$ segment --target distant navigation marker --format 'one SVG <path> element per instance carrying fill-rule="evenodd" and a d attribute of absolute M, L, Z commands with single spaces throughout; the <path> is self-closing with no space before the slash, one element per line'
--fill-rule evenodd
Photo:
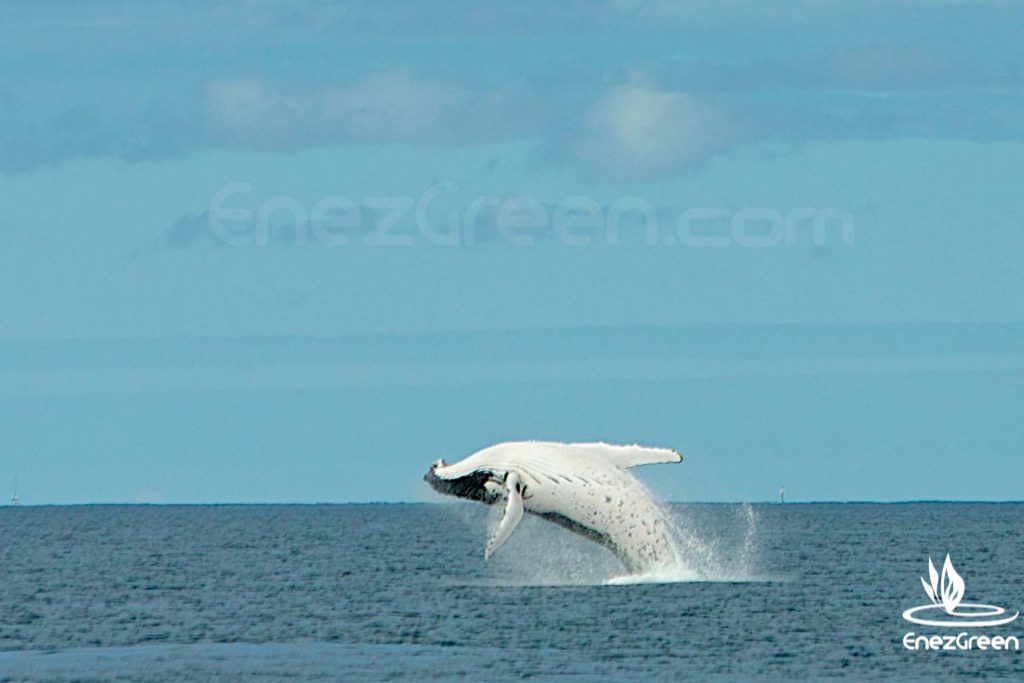
<path fill-rule="evenodd" d="M 780 504 L 784 504 L 785 502 L 785 497 L 784 486 L 780 486 L 779 493 L 779 500 Z"/>

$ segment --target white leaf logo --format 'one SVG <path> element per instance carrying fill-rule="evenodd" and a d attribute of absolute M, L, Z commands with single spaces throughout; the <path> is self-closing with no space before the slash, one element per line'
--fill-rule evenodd
<path fill-rule="evenodd" d="M 965 588 L 964 580 L 956 571 L 951 562 L 950 557 L 947 553 L 943 566 L 941 580 L 941 596 L 942 606 L 947 614 L 953 615 L 957 606 L 959 605 L 963 597 Z M 934 568 L 929 571 L 934 572 Z"/>
<path fill-rule="evenodd" d="M 926 593 L 929 597 L 933 604 L 938 605 L 939 603 L 937 596 L 939 593 L 939 576 L 930 557 L 928 558 L 929 569 L 930 585 L 921 576 L 921 581 Z"/>
<path fill-rule="evenodd" d="M 923 577 L 920 577 L 923 587 L 926 593 L 934 604 L 938 604 L 938 603 L 935 597 L 934 592 L 930 585 L 926 582 Z"/>
<path fill-rule="evenodd" d="M 951 627 L 978 627 L 999 626 L 1013 622 L 1019 617 L 1019 611 L 1009 615 L 1005 608 L 997 605 L 977 603 L 962 603 L 965 591 L 965 582 L 953 565 L 949 554 L 947 554 L 940 574 L 936 569 L 932 559 L 928 558 L 928 579 L 920 577 L 921 584 L 930 600 L 930 604 L 919 605 L 903 611 L 903 618 L 910 622 L 928 626 Z M 940 618 L 928 618 L 929 614 L 946 613 Z M 963 604 L 965 611 L 958 611 Z"/>

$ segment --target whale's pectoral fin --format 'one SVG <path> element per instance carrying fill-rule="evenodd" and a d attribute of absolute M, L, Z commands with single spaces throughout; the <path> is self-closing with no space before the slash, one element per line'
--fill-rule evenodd
<path fill-rule="evenodd" d="M 503 516 L 496 531 L 488 543 L 485 553 L 485 559 L 489 559 L 504 544 L 520 522 L 524 514 L 523 494 L 525 486 L 515 472 L 509 472 L 505 481 L 507 489 L 507 501 Z"/>
<path fill-rule="evenodd" d="M 637 445 L 616 445 L 604 443 L 575 443 L 568 446 L 577 451 L 602 458 L 624 469 L 646 464 L 677 463 L 682 461 L 682 455 L 670 449 L 644 447 Z"/>

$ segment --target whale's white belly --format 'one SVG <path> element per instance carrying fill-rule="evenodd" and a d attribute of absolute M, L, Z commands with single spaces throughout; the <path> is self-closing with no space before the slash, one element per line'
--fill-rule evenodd
<path fill-rule="evenodd" d="M 646 489 L 633 478 L 609 477 L 599 472 L 571 476 L 572 481 L 548 481 L 532 482 L 528 473 L 524 478 L 527 482 L 524 505 L 526 511 L 547 518 L 593 538 L 614 551 L 629 569 L 634 570 L 675 562 L 675 557 L 663 512 L 652 500 Z"/>

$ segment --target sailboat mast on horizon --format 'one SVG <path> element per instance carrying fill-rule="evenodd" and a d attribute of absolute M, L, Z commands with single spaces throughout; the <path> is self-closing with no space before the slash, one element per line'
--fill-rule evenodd
<path fill-rule="evenodd" d="M 20 501 L 18 494 L 18 478 L 15 474 L 14 481 L 14 489 L 13 494 L 10 500 L 10 505 L 14 506 L 19 505 Z"/>

